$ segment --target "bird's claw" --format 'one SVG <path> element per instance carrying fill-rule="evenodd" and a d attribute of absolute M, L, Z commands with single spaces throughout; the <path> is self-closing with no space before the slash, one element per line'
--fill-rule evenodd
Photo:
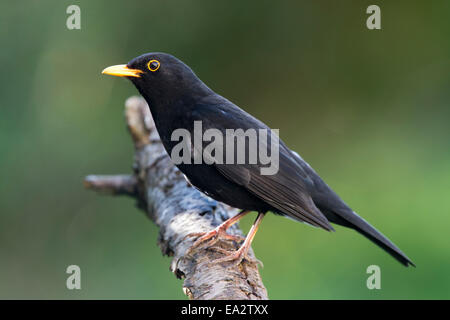
<path fill-rule="evenodd" d="M 259 264 L 262 268 L 263 266 L 263 262 L 255 258 L 249 256 L 247 251 L 246 248 L 242 247 L 236 251 L 229 251 L 219 247 L 213 247 L 214 250 L 224 254 L 226 256 L 225 257 L 214 260 L 209 263 L 213 263 L 212 264 L 228 262 L 232 262 L 232 266 L 233 265 L 237 266 L 238 265 L 244 260 L 248 261 L 249 263 L 258 265 Z"/>
<path fill-rule="evenodd" d="M 222 239 L 234 241 L 241 242 L 245 240 L 245 238 L 241 236 L 227 234 L 226 229 L 222 229 L 220 226 L 208 232 L 191 233 L 185 236 L 184 239 L 191 237 L 199 237 L 192 245 L 187 252 L 188 256 L 196 248 L 203 246 L 202 243 L 208 241 L 207 246 L 210 247 Z"/>

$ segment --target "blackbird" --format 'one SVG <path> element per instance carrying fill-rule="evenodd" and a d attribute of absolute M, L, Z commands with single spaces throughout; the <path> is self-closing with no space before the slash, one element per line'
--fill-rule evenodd
<path fill-rule="evenodd" d="M 233 161 L 224 163 L 219 161 L 207 162 L 184 161 L 175 163 L 191 184 L 211 198 L 242 210 L 238 214 L 209 232 L 190 234 L 198 238 L 191 248 L 213 244 L 220 239 L 240 240 L 237 237 L 227 234 L 226 230 L 252 210 L 259 213 L 241 247 L 236 252 L 228 252 L 216 262 L 232 261 L 239 264 L 243 259 L 249 259 L 247 253 L 256 232 L 265 214 L 269 211 L 329 231 L 333 231 L 332 223 L 353 229 L 366 237 L 382 248 L 405 266 L 414 265 L 410 259 L 393 243 L 352 210 L 319 176 L 298 154 L 288 148 L 282 141 L 278 140 L 277 148 L 273 148 L 267 143 L 260 144 L 268 153 L 278 151 L 278 168 L 274 174 L 262 174 L 263 162 Z M 148 53 L 133 59 L 128 64 L 111 66 L 103 70 L 103 74 L 125 77 L 131 80 L 148 104 L 163 145 L 173 161 L 172 152 L 178 143 L 172 136 L 176 130 L 182 128 L 191 134 L 191 139 L 195 139 L 195 121 L 201 121 L 203 133 L 210 128 L 225 133 L 230 129 L 254 130 L 267 130 L 269 138 L 275 137 L 270 131 L 269 127 L 228 100 L 216 93 L 203 83 L 189 67 L 174 56 L 164 53 Z M 255 152 L 246 143 L 245 148 L 246 157 Z M 224 153 L 239 151 L 226 147 Z M 195 149 L 194 143 L 189 141 L 190 148 Z M 237 157 L 233 154 L 230 159 L 234 161 Z M 259 138 L 259 143 L 265 139 Z M 188 157 L 192 158 L 193 151 Z"/>

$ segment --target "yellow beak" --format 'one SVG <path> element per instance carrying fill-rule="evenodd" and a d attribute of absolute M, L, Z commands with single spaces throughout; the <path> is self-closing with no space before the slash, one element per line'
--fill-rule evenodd
<path fill-rule="evenodd" d="M 127 67 L 128 66 L 124 64 L 122 65 L 116 65 L 105 68 L 102 72 L 102 74 L 106 74 L 115 76 L 124 77 L 140 77 L 140 74 L 144 72 L 138 69 L 131 69 Z"/>

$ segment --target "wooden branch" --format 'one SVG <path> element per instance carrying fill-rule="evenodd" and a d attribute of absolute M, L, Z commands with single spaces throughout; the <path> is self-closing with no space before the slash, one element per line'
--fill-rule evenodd
<path fill-rule="evenodd" d="M 92 189 L 103 193 L 115 195 L 122 195 L 137 196 L 137 178 L 133 175 L 102 175 L 104 176 L 96 175 L 90 175 L 85 177 L 84 184 L 87 189 Z"/>
<path fill-rule="evenodd" d="M 139 97 L 131 97 L 126 102 L 125 113 L 128 127 L 135 145 L 134 175 L 100 176 L 92 175 L 85 178 L 85 186 L 91 189 L 117 195 L 127 195 L 136 197 L 138 204 L 157 225 L 160 229 L 158 242 L 163 254 L 173 256 L 170 269 L 178 278 L 184 279 L 183 291 L 191 299 L 268 299 L 267 292 L 263 284 L 256 264 L 245 260 L 238 266 L 228 263 L 220 264 L 210 263 L 224 255 L 213 248 L 236 250 L 240 245 L 231 241 L 219 241 L 211 249 L 197 248 L 189 255 L 185 254 L 196 238 L 186 237 L 187 234 L 209 231 L 227 219 L 236 214 L 237 210 L 215 201 L 201 193 L 186 181 L 183 175 L 172 163 L 161 143 L 145 100 Z M 235 224 L 228 232 L 237 235 L 243 234 Z M 254 258 L 253 250 L 248 253 Z"/>

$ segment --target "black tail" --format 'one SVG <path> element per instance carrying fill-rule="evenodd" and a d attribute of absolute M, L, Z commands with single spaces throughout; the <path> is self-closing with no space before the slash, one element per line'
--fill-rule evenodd
<path fill-rule="evenodd" d="M 396 246 L 382 234 L 357 214 L 340 199 L 340 198 L 317 174 L 296 152 L 292 151 L 297 163 L 308 176 L 313 183 L 309 183 L 309 192 L 315 204 L 330 222 L 354 229 L 382 248 L 402 264 L 406 266 L 410 265 L 415 267 L 414 263 Z"/>
<path fill-rule="evenodd" d="M 365 220 L 358 216 L 362 221 L 357 225 L 352 226 L 354 229 L 382 248 L 406 267 L 411 266 L 415 267 L 415 265 L 399 248 L 386 237 L 368 223 Z"/>
<path fill-rule="evenodd" d="M 410 265 L 415 267 L 415 264 L 394 244 L 386 237 L 373 227 L 366 221 L 350 209 L 347 210 L 343 210 L 339 212 L 339 216 L 334 213 L 329 214 L 329 211 L 325 214 L 329 220 L 337 224 L 345 226 L 353 229 L 357 231 L 379 246 L 387 252 L 406 267 Z"/>

